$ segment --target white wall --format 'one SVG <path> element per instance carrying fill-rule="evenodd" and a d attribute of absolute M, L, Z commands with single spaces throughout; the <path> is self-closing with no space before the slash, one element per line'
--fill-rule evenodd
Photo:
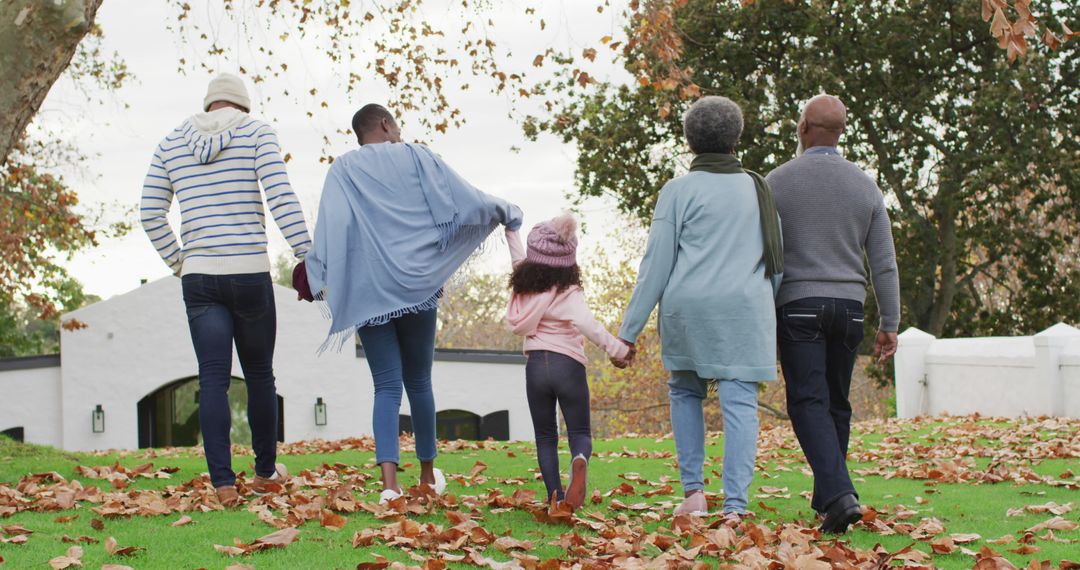
<path fill-rule="evenodd" d="M 1080 418 L 1080 339 L 1070 339 L 1060 354 L 1059 364 L 1062 381 L 1062 415 L 1067 417 Z"/>
<path fill-rule="evenodd" d="M 900 335 L 896 363 L 897 414 L 901 417 L 978 414 L 1008 417 L 1050 415 L 1080 416 L 1080 331 L 1068 325 L 1059 324 L 1034 336 L 939 339 L 917 329 L 909 329 Z M 1070 362 L 1076 362 L 1075 373 L 1071 367 Z"/>
<path fill-rule="evenodd" d="M 464 410 L 483 416 L 506 409 L 509 413 L 509 436 L 511 440 L 532 440 L 534 435 L 525 389 L 525 367 L 520 364 L 505 364 L 462 362 L 447 362 L 436 360 L 433 369 L 432 387 L 437 411 Z M 407 399 L 404 395 L 402 401 L 402 414 L 411 414 Z"/>
<path fill-rule="evenodd" d="M 62 447 L 62 429 L 60 401 L 61 397 L 60 366 L 49 367 L 18 369 L 0 371 L 0 431 L 18 427 L 24 427 L 24 440 L 29 443 Z M 88 430 L 90 425 L 90 415 L 88 411 L 83 419 Z"/>
<path fill-rule="evenodd" d="M 62 366 L 53 372 L 58 378 L 52 393 L 26 379 L 18 382 L 33 384 L 44 403 L 38 407 L 49 410 L 42 418 L 54 417 L 54 443 L 72 451 L 138 447 L 137 404 L 145 396 L 172 382 L 198 375 L 182 297 L 180 279 L 168 277 L 64 316 L 85 322 L 87 328 L 62 332 Z M 277 391 L 284 400 L 285 441 L 320 438 L 334 439 L 371 433 L 373 386 L 366 360 L 357 357 L 351 343 L 340 352 L 316 353 L 327 333 L 328 323 L 314 304 L 298 302 L 292 290 L 275 285 L 277 320 L 275 371 Z M 437 359 L 433 371 L 433 386 L 438 410 L 461 409 L 482 415 L 501 410 L 509 410 L 511 439 L 532 439 L 532 431 L 524 389 L 524 363 L 448 362 Z M 92 433 L 89 414 L 100 403 L 106 414 L 105 433 Z M 325 426 L 315 426 L 314 405 L 320 396 L 326 404 L 328 420 Z M 19 407 L 10 399 L 0 404 L 0 423 L 7 423 L 9 409 Z M 244 377 L 234 353 L 233 376 Z M 47 429 L 32 422 L 34 432 L 47 433 Z M 402 413 L 409 413 L 406 399 Z M 26 424 L 28 439 L 32 427 Z"/>

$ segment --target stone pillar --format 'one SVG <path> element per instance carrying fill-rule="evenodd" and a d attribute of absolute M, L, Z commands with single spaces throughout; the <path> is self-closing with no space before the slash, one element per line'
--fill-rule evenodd
<path fill-rule="evenodd" d="M 1035 348 L 1036 380 L 1033 388 L 1040 397 L 1036 400 L 1043 403 L 1038 409 L 1030 410 L 1033 415 L 1048 415 L 1061 416 L 1065 414 L 1065 393 L 1063 376 L 1060 365 L 1060 357 L 1063 350 L 1069 342 L 1080 337 L 1080 330 L 1063 323 L 1059 323 L 1033 336 Z"/>
<path fill-rule="evenodd" d="M 898 335 L 898 347 L 894 360 L 897 416 L 901 418 L 911 418 L 926 414 L 928 410 L 925 356 L 936 337 L 913 327 Z"/>

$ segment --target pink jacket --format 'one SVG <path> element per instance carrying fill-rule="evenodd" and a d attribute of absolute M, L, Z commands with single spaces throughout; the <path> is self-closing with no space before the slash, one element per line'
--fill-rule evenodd
<path fill-rule="evenodd" d="M 512 294 L 507 311 L 507 322 L 514 334 L 525 337 L 524 352 L 535 350 L 546 350 L 569 356 L 587 366 L 583 336 L 604 349 L 609 356 L 622 359 L 628 355 L 629 347 L 607 331 L 593 316 L 586 303 L 582 288 L 574 286 L 557 293 L 555 288 L 542 293 L 521 295 Z M 515 266 L 526 258 L 519 233 L 507 230 L 506 235 L 511 254 L 512 261 Z"/>

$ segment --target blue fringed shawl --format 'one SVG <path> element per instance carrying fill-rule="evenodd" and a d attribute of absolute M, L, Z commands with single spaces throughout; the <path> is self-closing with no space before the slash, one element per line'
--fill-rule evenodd
<path fill-rule="evenodd" d="M 363 146 L 336 159 L 330 168 L 324 185 L 314 237 L 314 245 L 305 258 L 310 286 L 317 299 L 325 300 L 332 320 L 329 334 L 320 351 L 334 345 L 339 351 L 359 327 L 383 324 L 399 316 L 436 307 L 443 285 L 500 224 L 516 230 L 522 225 L 522 211 L 505 200 L 483 193 L 468 183 L 425 146 L 405 143 L 383 143 Z"/>

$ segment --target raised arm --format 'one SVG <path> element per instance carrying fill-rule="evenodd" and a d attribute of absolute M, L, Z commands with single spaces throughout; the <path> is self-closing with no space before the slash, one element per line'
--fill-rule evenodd
<path fill-rule="evenodd" d="M 505 231 L 505 235 L 510 252 L 511 257 L 512 267 L 516 268 L 526 257 L 526 252 L 524 248 L 518 231 L 507 229 Z"/>
<path fill-rule="evenodd" d="M 149 239 L 161 257 L 175 274 L 179 275 L 182 268 L 181 247 L 176 234 L 168 221 L 167 216 L 172 204 L 174 193 L 168 173 L 156 151 L 143 184 L 140 206 L 140 222 Z"/>
<path fill-rule="evenodd" d="M 289 182 L 285 164 L 275 132 L 270 126 L 263 126 L 258 133 L 256 147 L 255 172 L 259 178 L 265 194 L 267 205 L 275 221 L 297 258 L 303 258 L 311 247 L 311 242 L 301 206 Z"/>

